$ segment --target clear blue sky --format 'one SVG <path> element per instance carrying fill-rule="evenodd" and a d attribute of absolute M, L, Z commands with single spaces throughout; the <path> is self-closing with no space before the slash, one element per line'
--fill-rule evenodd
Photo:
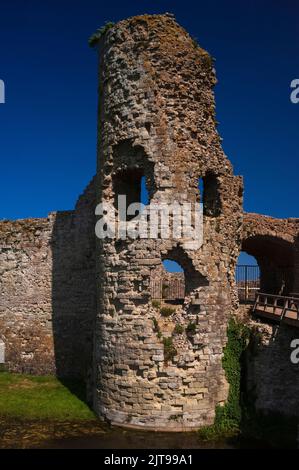
<path fill-rule="evenodd" d="M 235 173 L 245 175 L 245 209 L 279 217 L 299 216 L 298 205 L 298 138 L 299 106 L 290 102 L 290 82 L 299 76 L 299 1 L 254 0 L 249 2 L 233 1 L 143 1 L 45 0 L 1 0 L 0 13 L 0 78 L 6 83 L 6 104 L 0 106 L 0 153 L 1 157 L 0 218 L 45 217 L 49 211 L 73 208 L 76 200 L 95 172 L 96 153 L 97 67 L 96 53 L 87 46 L 89 36 L 107 21 L 116 21 L 135 14 L 148 13 L 173 12 L 178 20 L 216 59 L 216 69 L 219 82 L 215 90 L 219 131 L 223 138 L 224 150 L 234 165 Z"/>

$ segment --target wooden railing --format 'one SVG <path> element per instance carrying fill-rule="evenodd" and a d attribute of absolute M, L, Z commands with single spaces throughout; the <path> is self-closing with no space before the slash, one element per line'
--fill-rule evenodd
<path fill-rule="evenodd" d="M 263 293 L 257 293 L 255 303 L 253 308 L 253 312 L 258 315 L 268 318 L 274 317 L 272 318 L 280 321 L 285 320 L 289 323 L 299 326 L 299 297 L 293 296 L 282 296 Z"/>

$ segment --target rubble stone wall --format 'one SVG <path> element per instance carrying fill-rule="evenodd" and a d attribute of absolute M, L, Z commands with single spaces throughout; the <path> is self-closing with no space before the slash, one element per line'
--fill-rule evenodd
<path fill-rule="evenodd" d="M 7 366 L 12 371 L 87 379 L 96 412 L 114 424 L 148 429 L 182 431 L 213 423 L 216 405 L 224 403 L 229 392 L 221 362 L 226 340 L 227 318 L 238 305 L 235 286 L 235 266 L 241 248 L 256 257 L 262 271 L 262 290 L 299 293 L 299 219 L 280 220 L 256 214 L 242 214 L 243 179 L 234 175 L 232 166 L 224 154 L 216 127 L 213 87 L 216 82 L 212 59 L 175 21 L 171 15 L 145 15 L 122 21 L 107 31 L 99 41 L 99 73 L 98 172 L 72 211 L 51 213 L 48 218 L 0 222 L 0 340 L 4 341 Z M 188 247 L 184 238 L 155 239 L 95 240 L 95 203 L 104 202 L 116 206 L 117 195 L 126 193 L 129 201 L 138 202 L 141 177 L 145 177 L 150 201 L 158 204 L 176 202 L 204 203 L 203 244 L 195 249 Z M 247 385 L 257 393 L 257 407 L 266 410 L 280 410 L 289 415 L 299 408 L 295 387 L 297 368 L 289 368 L 288 349 L 294 330 L 282 328 L 277 336 L 273 326 L 265 325 L 262 334 L 263 340 L 248 366 Z M 162 269 L 165 258 L 176 261 L 185 271 L 176 277 L 185 281 L 185 300 L 163 310 L 151 297 L 151 282 Z"/>
<path fill-rule="evenodd" d="M 291 360 L 291 355 L 295 348 L 292 342 L 299 338 L 298 328 L 294 328 L 283 323 L 279 324 L 269 324 L 264 321 L 253 318 L 251 314 L 251 306 L 241 304 L 235 313 L 237 320 L 242 322 L 249 326 L 253 333 L 244 358 L 243 367 L 243 379 L 242 384 L 244 397 L 251 406 L 254 405 L 256 410 L 265 414 L 279 414 L 286 417 L 299 417 L 298 375 L 299 371 L 299 364 Z"/>
<path fill-rule="evenodd" d="M 282 323 L 280 326 L 256 322 L 255 329 L 255 341 L 251 346 L 250 351 L 247 356 L 247 369 L 246 380 L 247 396 L 253 398 L 256 410 L 260 411 L 266 414 L 274 413 L 283 415 L 289 417 L 295 417 L 299 418 L 299 407 L 298 384 L 299 364 L 291 361 L 291 353 L 295 350 L 291 346 L 293 340 L 299 338 L 298 329 L 289 326 Z"/>
<path fill-rule="evenodd" d="M 50 374 L 55 373 L 60 376 L 77 377 L 86 377 L 92 361 L 92 322 L 95 310 L 95 282 L 94 215 L 94 181 L 79 200 L 75 211 L 51 213 L 47 219 L 31 219 L 0 222 L 0 339 L 4 340 L 6 364 L 10 371 L 37 374 Z"/>
<path fill-rule="evenodd" d="M 5 345 L 5 361 L 11 371 L 34 373 L 53 373 L 55 369 L 54 349 L 52 327 L 52 257 L 50 244 L 55 216 L 54 214 L 47 219 L 31 219 L 12 222 L 4 221 L 0 223 L 0 268 L 1 272 L 0 283 L 1 288 L 0 307 L 0 336 Z"/>
<path fill-rule="evenodd" d="M 206 197 L 204 221 L 204 242 L 201 248 L 193 250 L 185 247 L 183 239 L 108 240 L 101 243 L 99 253 L 98 307 L 95 340 L 95 384 L 94 407 L 98 414 L 119 425 L 152 429 L 185 430 L 213 423 L 216 405 L 226 400 L 228 388 L 221 362 L 223 348 L 226 342 L 227 318 L 235 301 L 234 272 L 241 241 L 242 205 L 242 179 L 233 175 L 232 167 L 223 152 L 216 128 L 214 97 L 212 89 L 216 81 L 211 59 L 169 15 L 145 15 L 120 22 L 106 33 L 99 43 L 99 75 L 100 83 L 99 110 L 99 184 L 98 201 L 114 204 L 124 178 L 145 177 L 150 198 L 152 203 L 193 202 Z M 177 306 L 174 314 L 165 319 L 159 309 L 152 306 L 149 289 L 151 273 L 165 259 L 171 259 L 179 263 L 185 271 L 186 293 L 184 304 Z M 199 178 L 204 180 L 205 196 L 199 194 Z M 195 325 L 192 335 L 185 333 L 190 322 Z M 177 323 L 183 327 L 183 334 L 174 334 Z"/>

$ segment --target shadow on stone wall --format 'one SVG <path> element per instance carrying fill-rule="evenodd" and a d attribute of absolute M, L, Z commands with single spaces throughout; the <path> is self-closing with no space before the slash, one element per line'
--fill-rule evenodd
<path fill-rule="evenodd" d="M 244 411 L 243 416 L 242 430 L 245 435 L 253 436 L 257 439 L 270 442 L 276 446 L 285 446 L 296 447 L 299 434 L 299 399 L 298 390 L 299 364 L 294 364 L 291 360 L 292 349 L 291 344 L 292 340 L 299 337 L 299 329 L 282 324 L 281 325 L 260 323 L 255 330 L 244 356 L 242 376 L 242 399 Z"/>
<path fill-rule="evenodd" d="M 87 380 L 92 368 L 93 330 L 93 324 L 95 317 L 96 306 L 95 284 L 96 280 L 95 269 L 94 203 L 94 192 L 90 185 L 78 202 L 75 211 L 61 212 L 57 213 L 51 242 L 53 267 L 52 272 L 52 296 L 53 316 L 52 314 L 56 372 L 57 376 L 63 380 L 66 385 L 70 383 L 68 379 Z"/>

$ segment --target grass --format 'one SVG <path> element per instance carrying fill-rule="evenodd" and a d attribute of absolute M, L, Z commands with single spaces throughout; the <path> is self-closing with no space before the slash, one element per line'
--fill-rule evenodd
<path fill-rule="evenodd" d="M 114 26 L 114 22 L 105 22 L 107 23 L 100 28 L 90 37 L 88 42 L 90 47 L 95 47 L 97 43 L 98 43 L 100 39 L 108 30 Z"/>
<path fill-rule="evenodd" d="M 152 300 L 152 306 L 157 309 L 159 309 L 161 305 L 159 301 L 157 300 Z"/>
<path fill-rule="evenodd" d="M 196 331 L 196 324 L 192 322 L 189 322 L 186 328 L 186 333 L 191 335 L 195 335 Z"/>
<path fill-rule="evenodd" d="M 184 331 L 184 327 L 180 324 L 176 324 L 174 329 L 173 331 L 173 335 L 178 335 L 183 334 L 185 330 Z"/>
<path fill-rule="evenodd" d="M 77 420 L 88 420 L 95 419 L 95 416 L 88 406 L 82 399 L 84 389 L 81 383 L 73 381 L 63 383 L 55 377 L 49 376 L 37 376 L 14 374 L 3 371 L 0 375 L 0 417 L 27 419 Z"/>
<path fill-rule="evenodd" d="M 168 361 L 171 361 L 177 355 L 177 351 L 173 344 L 173 341 L 171 337 L 166 338 L 166 337 L 163 338 L 164 352 L 164 361 L 167 365 Z"/>
<path fill-rule="evenodd" d="M 168 317 L 172 315 L 176 312 L 176 309 L 169 307 L 163 307 L 160 309 L 160 313 L 162 317 Z"/>
<path fill-rule="evenodd" d="M 153 316 L 152 321 L 153 319 L 154 330 L 156 333 L 158 338 L 161 339 L 162 337 L 162 333 L 160 329 L 158 321 Z"/>

